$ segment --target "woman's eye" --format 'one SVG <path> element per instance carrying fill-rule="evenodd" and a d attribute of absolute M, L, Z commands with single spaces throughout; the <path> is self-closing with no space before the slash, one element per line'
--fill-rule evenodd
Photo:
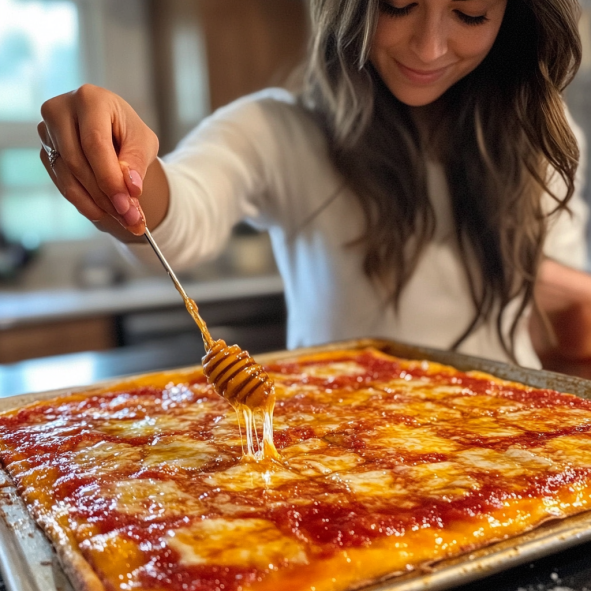
<path fill-rule="evenodd" d="M 407 15 L 416 4 L 417 3 L 412 3 L 400 8 L 396 7 L 385 1 L 381 1 L 379 6 L 381 11 L 385 14 L 392 17 L 399 17 Z"/>
<path fill-rule="evenodd" d="M 463 22 L 468 25 L 479 25 L 483 24 L 489 20 L 485 15 L 475 16 L 471 16 L 464 13 L 456 10 L 455 12 L 459 19 Z"/>

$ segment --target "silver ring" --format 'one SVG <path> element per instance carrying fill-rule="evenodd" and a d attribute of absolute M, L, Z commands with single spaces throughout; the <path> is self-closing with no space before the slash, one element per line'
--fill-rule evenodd
<path fill-rule="evenodd" d="M 47 153 L 49 164 L 50 165 L 52 169 L 54 169 L 54 165 L 60 155 L 58 151 L 53 148 L 49 147 L 45 147 Z"/>

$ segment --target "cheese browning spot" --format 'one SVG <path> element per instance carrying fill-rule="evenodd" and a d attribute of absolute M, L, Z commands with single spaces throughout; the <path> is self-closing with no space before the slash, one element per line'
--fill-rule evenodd
<path fill-rule="evenodd" d="M 136 588 L 135 572 L 145 563 L 145 559 L 137 544 L 130 540 L 121 536 L 117 531 L 107 534 L 94 536 L 80 543 L 80 547 L 94 567 L 101 573 L 107 573 L 115 584 L 119 583 L 117 589 L 130 589 L 132 584 Z"/>

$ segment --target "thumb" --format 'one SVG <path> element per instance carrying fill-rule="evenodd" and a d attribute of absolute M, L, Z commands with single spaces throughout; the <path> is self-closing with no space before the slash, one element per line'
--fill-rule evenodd
<path fill-rule="evenodd" d="M 133 206 L 139 213 L 139 219 L 136 223 L 126 227 L 129 231 L 138 236 L 143 234 L 146 226 L 146 220 L 145 215 L 140 205 L 138 198 L 142 191 L 142 178 L 137 170 L 130 169 L 129 163 L 125 161 L 119 161 L 122 173 L 126 183 L 126 185 L 130 194 Z M 134 195 L 134 190 L 138 194 Z"/>
<path fill-rule="evenodd" d="M 140 118 L 131 108 L 119 122 L 114 134 L 118 148 L 118 158 L 128 192 L 132 198 L 138 198 L 143 193 L 143 182 L 149 166 L 157 156 L 159 148 L 159 143 L 156 135 Z"/>
<path fill-rule="evenodd" d="M 127 189 L 131 197 L 137 198 L 142 194 L 143 188 L 143 179 L 146 173 L 147 167 L 145 164 L 139 162 L 134 166 L 126 160 L 121 159 L 119 161 Z"/>

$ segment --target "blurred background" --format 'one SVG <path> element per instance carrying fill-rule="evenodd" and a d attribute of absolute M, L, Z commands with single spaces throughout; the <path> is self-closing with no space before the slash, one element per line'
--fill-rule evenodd
<path fill-rule="evenodd" d="M 88 82 L 104 86 L 124 97 L 159 136 L 163 155 L 208 113 L 242 95 L 273 85 L 286 85 L 305 52 L 308 28 L 304 0 L 0 0 L 0 395 L 87 383 L 104 377 L 200 363 L 203 348 L 199 332 L 163 269 L 135 270 L 120 257 L 109 237 L 100 233 L 58 194 L 41 164 L 36 126 L 42 101 Z M 237 342 L 252 353 L 285 348 L 285 315 L 282 284 L 275 267 L 267 236 L 239 225 L 222 257 L 180 277 L 189 295 L 197 301 L 214 337 Z"/>
<path fill-rule="evenodd" d="M 240 96 L 268 86 L 289 86 L 292 73 L 305 54 L 308 33 L 305 0 L 0 0 L 0 395 L 86 383 L 109 376 L 199 363 L 203 348 L 196 328 L 164 271 L 135 270 L 119 257 L 109 237 L 101 234 L 58 194 L 41 164 L 36 126 L 42 101 L 88 82 L 104 86 L 124 97 L 159 136 L 163 155 L 207 114 Z M 227 249 L 219 259 L 181 277 L 189 294 L 196 300 L 215 337 L 238 343 L 253 353 L 285 347 L 285 313 L 282 288 L 266 236 L 239 225 Z M 584 48 L 584 62 L 566 97 L 573 115 L 591 139 L 591 0 L 585 0 L 580 26 Z"/>

